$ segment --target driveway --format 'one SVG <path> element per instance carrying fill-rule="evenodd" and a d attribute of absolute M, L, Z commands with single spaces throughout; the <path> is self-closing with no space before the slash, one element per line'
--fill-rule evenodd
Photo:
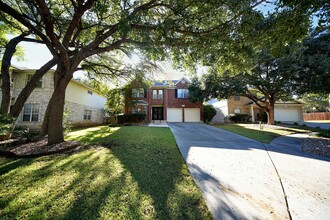
<path fill-rule="evenodd" d="M 300 152 L 297 139 L 292 137 L 290 146 L 283 145 L 284 141 L 264 146 L 261 142 L 255 141 L 214 127 L 199 123 L 169 123 L 170 128 L 176 140 L 180 150 L 197 184 L 201 190 L 211 212 L 215 219 L 289 219 L 285 198 L 287 194 L 289 208 L 293 219 L 329 219 L 330 207 L 330 170 L 330 164 L 327 158 L 311 156 Z M 272 159 L 279 173 L 279 177 L 273 165 Z M 292 147 L 293 151 L 287 151 L 288 147 Z M 280 175 L 284 190 L 281 188 Z M 266 146 L 269 151 L 265 151 Z"/>
<path fill-rule="evenodd" d="M 299 124 L 305 125 L 309 127 L 313 127 L 314 128 L 318 127 L 322 129 L 330 129 L 330 123 L 324 123 L 312 122 L 304 121 L 306 122 L 302 122 Z"/>

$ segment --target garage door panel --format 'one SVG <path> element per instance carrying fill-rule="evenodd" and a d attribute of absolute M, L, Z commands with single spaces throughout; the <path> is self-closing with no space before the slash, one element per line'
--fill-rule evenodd
<path fill-rule="evenodd" d="M 180 108 L 168 108 L 167 111 L 167 121 L 170 122 L 182 122 L 182 109 Z"/>
<path fill-rule="evenodd" d="M 274 116 L 275 121 L 284 121 L 282 122 L 289 121 L 299 121 L 299 111 L 296 109 L 275 109 L 275 118 Z"/>
<path fill-rule="evenodd" d="M 185 110 L 185 122 L 200 122 L 200 109 L 198 108 L 187 108 L 183 109 Z"/>

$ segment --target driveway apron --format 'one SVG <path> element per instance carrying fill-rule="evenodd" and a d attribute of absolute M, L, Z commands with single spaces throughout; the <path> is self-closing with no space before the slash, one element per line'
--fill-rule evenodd
<path fill-rule="evenodd" d="M 289 219 L 286 205 L 283 193 L 278 177 L 274 168 L 262 143 L 214 127 L 199 123 L 169 123 L 170 128 L 175 138 L 181 153 L 186 162 L 191 173 L 201 191 L 212 214 L 215 219 Z"/>
<path fill-rule="evenodd" d="M 328 158 L 305 153 L 301 151 L 300 140 L 305 136 L 297 134 L 290 137 L 281 137 L 274 140 L 269 144 L 264 145 L 260 142 L 252 140 L 230 132 L 200 123 L 168 123 L 175 138 L 181 153 L 186 162 L 193 177 L 201 190 L 214 219 L 289 219 L 285 197 L 286 196 L 292 219 L 330 219 L 330 159 Z"/>

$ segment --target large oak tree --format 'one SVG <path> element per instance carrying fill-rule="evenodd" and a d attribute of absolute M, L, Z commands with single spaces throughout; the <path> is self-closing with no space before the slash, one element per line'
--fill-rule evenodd
<path fill-rule="evenodd" d="M 167 54 L 176 55 L 190 52 L 195 47 L 203 44 L 206 38 L 211 35 L 228 35 L 235 27 L 236 21 L 243 13 L 264 1 L 243 1 L 238 3 L 229 1 L 210 1 L 206 2 L 194 0 L 186 1 L 163 0 L 137 1 L 96 1 L 92 0 L 60 1 L 53 0 L 49 1 L 38 0 L 34 1 L 0 1 L 0 10 L 2 14 L 10 15 L 14 19 L 22 24 L 47 46 L 53 56 L 52 62 L 56 62 L 55 83 L 55 88 L 47 109 L 44 122 L 44 129 L 48 134 L 48 144 L 63 142 L 63 130 L 62 126 L 65 90 L 75 71 L 80 68 L 81 61 L 98 54 L 110 52 L 114 54 L 131 51 L 138 47 L 141 52 L 150 58 L 155 59 L 163 58 Z"/>

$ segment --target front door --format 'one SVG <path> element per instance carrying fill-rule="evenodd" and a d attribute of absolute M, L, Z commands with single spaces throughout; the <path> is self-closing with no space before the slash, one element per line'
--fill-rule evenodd
<path fill-rule="evenodd" d="M 152 120 L 163 120 L 163 107 L 152 107 Z"/>

